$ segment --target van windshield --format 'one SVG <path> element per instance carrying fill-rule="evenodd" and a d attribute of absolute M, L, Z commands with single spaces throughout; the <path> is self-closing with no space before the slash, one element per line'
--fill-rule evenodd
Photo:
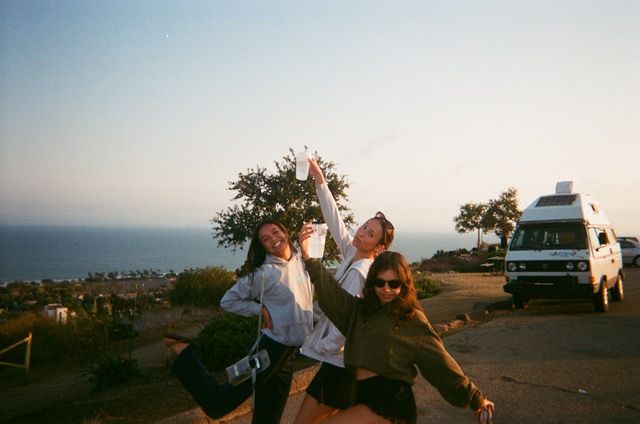
<path fill-rule="evenodd" d="M 510 250 L 547 250 L 570 249 L 587 249 L 586 235 L 584 225 L 577 223 L 546 223 L 544 224 L 522 224 L 518 226 L 511 241 Z"/>

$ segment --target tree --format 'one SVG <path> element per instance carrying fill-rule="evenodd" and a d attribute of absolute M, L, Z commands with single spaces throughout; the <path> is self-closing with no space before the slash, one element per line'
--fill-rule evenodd
<path fill-rule="evenodd" d="M 213 236 L 221 247 L 231 247 L 234 251 L 238 248 L 242 248 L 251 237 L 257 224 L 266 219 L 275 219 L 284 225 L 293 240 L 297 240 L 297 235 L 303 223 L 308 221 L 323 222 L 322 215 L 312 177 L 305 181 L 298 181 L 295 177 L 295 152 L 289 148 L 289 154 L 283 157 L 281 162 L 274 161 L 276 173 L 269 173 L 267 169 L 258 166 L 254 169 L 248 169 L 246 173 L 239 173 L 236 181 L 229 182 L 229 189 L 238 192 L 233 198 L 236 204 L 216 214 L 211 220 L 213 227 Z M 349 199 L 345 191 L 350 187 L 345 175 L 336 175 L 335 164 L 317 157 L 318 163 L 323 172 L 329 188 L 335 199 L 346 226 L 351 227 L 354 223 L 354 216 L 344 203 Z M 339 259 L 339 251 L 333 240 L 329 238 L 326 244 L 324 261 L 335 261 Z"/>
<path fill-rule="evenodd" d="M 490 200 L 486 211 L 482 220 L 482 226 L 488 230 L 493 232 L 501 239 L 501 248 L 506 248 L 508 239 L 522 213 L 518 205 L 518 199 L 517 190 L 512 187 L 500 194 L 499 198 Z"/>
<path fill-rule="evenodd" d="M 236 277 L 234 273 L 219 266 L 213 266 L 200 269 L 190 270 L 186 270 L 178 275 L 175 285 L 169 290 L 168 295 L 170 302 L 174 305 L 186 305 L 206 307 L 210 307 L 219 305 L 221 298 L 230 287 L 234 284 Z"/>
<path fill-rule="evenodd" d="M 473 202 L 464 204 L 460 208 L 460 214 L 454 218 L 455 226 L 456 231 L 460 233 L 466 233 L 477 230 L 477 248 L 480 249 L 482 240 L 481 238 L 481 234 L 486 231 L 482 224 L 483 217 L 488 207 L 488 204 L 478 203 L 471 203 Z"/>

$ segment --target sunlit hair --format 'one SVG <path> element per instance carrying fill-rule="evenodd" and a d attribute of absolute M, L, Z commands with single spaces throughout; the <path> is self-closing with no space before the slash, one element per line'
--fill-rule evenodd
<path fill-rule="evenodd" d="M 394 237 L 394 227 L 392 223 L 388 221 L 383 212 L 378 211 L 372 219 L 377 221 L 380 225 L 382 229 L 382 234 L 379 242 L 378 243 L 384 246 L 385 249 L 388 249 L 391 245 L 393 241 Z"/>
<path fill-rule="evenodd" d="M 375 291 L 374 280 L 381 273 L 387 270 L 391 270 L 395 272 L 402 283 L 400 293 L 391 305 L 392 310 L 399 320 L 410 319 L 413 315 L 416 309 L 421 310 L 423 309 L 418 301 L 411 271 L 406 260 L 400 253 L 391 251 L 384 251 L 377 256 L 370 268 L 367 276 L 363 290 L 363 314 L 365 317 L 373 313 L 381 307 L 381 303 Z"/>
<path fill-rule="evenodd" d="M 266 225 L 274 225 L 280 229 L 286 237 L 288 243 L 290 243 L 290 237 L 288 232 L 284 226 L 279 222 L 275 220 L 263 220 L 256 228 L 252 236 L 244 265 L 243 265 L 241 274 L 250 274 L 263 264 L 267 255 L 267 251 L 262 243 L 260 239 L 260 230 Z"/>

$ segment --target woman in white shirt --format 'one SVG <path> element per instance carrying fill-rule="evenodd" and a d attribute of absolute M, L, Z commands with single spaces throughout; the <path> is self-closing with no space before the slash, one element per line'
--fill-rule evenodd
<path fill-rule="evenodd" d="M 218 382 L 217 378 L 206 369 L 195 346 L 176 335 L 165 335 L 164 342 L 177 357 L 171 367 L 172 372 L 191 394 L 209 417 L 216 419 L 226 415 L 255 393 L 252 423 L 257 424 L 279 424 L 288 398 L 293 374 L 293 358 L 313 326 L 313 288 L 298 251 L 292 244 L 287 231 L 278 221 L 264 221 L 257 228 L 251 241 L 245 264 L 248 274 L 239 279 L 233 287 L 229 289 L 221 300 L 220 306 L 230 312 L 246 316 L 261 314 L 263 324 L 257 350 L 265 349 L 268 353 L 270 362 L 267 368 L 260 368 L 255 381 L 255 392 L 251 378 L 237 385 Z"/>
<path fill-rule="evenodd" d="M 349 233 L 341 217 L 336 203 L 328 187 L 323 174 L 315 160 L 310 159 L 310 174 L 314 179 L 323 216 L 331 234 L 340 250 L 343 258 L 334 276 L 343 289 L 353 295 L 360 296 L 369 268 L 377 255 L 390 247 L 394 236 L 394 227 L 380 211 L 360 226 L 353 237 Z M 351 401 L 352 386 L 355 380 L 353 373 L 345 368 L 343 357 L 345 338 L 323 313 L 320 317 L 312 333 L 308 335 L 300 350 L 302 354 L 322 362 L 320 369 L 308 387 L 307 392 L 296 418 L 295 424 L 306 424 L 320 422 L 341 409 L 347 408 Z"/>

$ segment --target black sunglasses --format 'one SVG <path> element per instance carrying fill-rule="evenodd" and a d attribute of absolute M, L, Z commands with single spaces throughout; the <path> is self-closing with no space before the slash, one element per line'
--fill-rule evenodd
<path fill-rule="evenodd" d="M 396 279 L 392 280 L 384 280 L 380 278 L 373 278 L 373 283 L 376 287 L 380 288 L 384 287 L 385 284 L 389 284 L 388 285 L 390 289 L 395 289 L 399 288 L 402 284 L 401 280 Z"/>

